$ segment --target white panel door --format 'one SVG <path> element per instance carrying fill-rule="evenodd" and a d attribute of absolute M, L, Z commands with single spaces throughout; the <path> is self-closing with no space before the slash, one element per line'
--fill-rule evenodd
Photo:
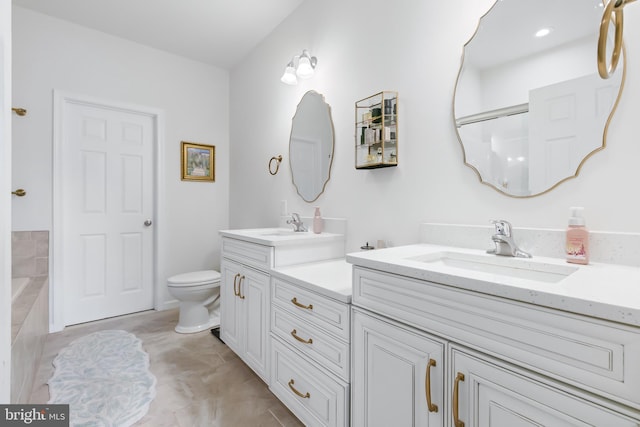
<path fill-rule="evenodd" d="M 559 389 L 540 382 L 533 373 L 531 378 L 490 362 L 489 355 L 486 360 L 480 355 L 453 347 L 451 353 L 450 393 L 453 401 L 451 417 L 453 418 L 451 425 L 457 425 L 455 417 L 466 426 L 489 427 L 584 427 L 592 426 L 639 427 L 637 422 L 620 414 L 569 394 Z"/>
<path fill-rule="evenodd" d="M 419 331 L 387 322 L 354 308 L 352 315 L 353 325 L 352 348 L 352 426 L 365 427 L 426 427 L 443 425 L 445 410 L 443 391 L 444 372 L 443 368 L 444 344 Z"/>
<path fill-rule="evenodd" d="M 243 325 L 242 312 L 242 301 L 237 294 L 238 281 L 242 275 L 242 265 L 223 258 L 221 265 L 221 281 L 220 294 L 221 338 L 226 345 L 239 355 L 243 354 L 244 349 L 242 345 L 243 334 L 242 329 Z"/>
<path fill-rule="evenodd" d="M 242 301 L 244 307 L 246 318 L 246 335 L 244 345 L 245 353 L 243 358 L 248 365 L 268 384 L 269 380 L 269 375 L 268 371 L 269 363 L 268 357 L 269 351 L 268 347 L 269 337 L 269 314 L 270 294 L 269 290 L 270 284 L 268 275 L 245 267 L 242 281 L 239 283 L 239 292 L 244 299 Z"/>
<path fill-rule="evenodd" d="M 154 118 L 148 115 L 92 104 L 68 102 L 65 106 L 63 126 L 62 171 L 62 184 L 64 313 L 64 324 L 70 325 L 149 309 L 153 308 L 153 196 Z"/>

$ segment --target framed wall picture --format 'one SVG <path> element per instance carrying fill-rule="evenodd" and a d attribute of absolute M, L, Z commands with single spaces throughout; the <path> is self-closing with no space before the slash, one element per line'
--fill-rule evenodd
<path fill-rule="evenodd" d="M 201 144 L 181 141 L 181 180 L 204 181 L 215 182 L 215 146 Z"/>

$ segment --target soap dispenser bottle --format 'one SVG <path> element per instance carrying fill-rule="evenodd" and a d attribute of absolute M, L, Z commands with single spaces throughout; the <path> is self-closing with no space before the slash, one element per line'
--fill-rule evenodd
<path fill-rule="evenodd" d="M 313 221 L 313 231 L 315 234 L 319 234 L 322 232 L 323 228 L 323 219 L 320 212 L 320 208 L 319 207 L 315 207 L 315 209 Z"/>
<path fill-rule="evenodd" d="M 567 262 L 579 264 L 588 264 L 589 260 L 589 233 L 585 226 L 585 220 L 583 216 L 583 207 L 570 207 L 570 213 L 571 215 L 568 222 L 568 227 L 566 233 L 566 247 L 565 249 Z"/>

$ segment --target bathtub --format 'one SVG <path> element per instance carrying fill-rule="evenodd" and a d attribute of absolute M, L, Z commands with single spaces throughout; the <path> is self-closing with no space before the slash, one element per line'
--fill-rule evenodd
<path fill-rule="evenodd" d="M 28 278 L 13 278 L 12 281 L 12 304 L 13 304 L 25 288 L 29 283 L 30 279 Z"/>
<path fill-rule="evenodd" d="M 10 403 L 21 404 L 27 403 L 30 395 L 35 375 L 39 366 L 48 332 L 49 322 L 49 314 L 48 305 L 49 301 L 48 280 L 46 276 L 38 277 L 12 278 L 12 310 L 11 315 L 12 319 L 11 330 L 12 335 L 11 364 L 11 394 Z"/>

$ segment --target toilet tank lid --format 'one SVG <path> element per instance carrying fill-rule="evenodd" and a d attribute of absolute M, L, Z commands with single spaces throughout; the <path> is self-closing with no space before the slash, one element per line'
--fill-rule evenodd
<path fill-rule="evenodd" d="M 204 271 L 199 271 L 180 274 L 173 276 L 168 279 L 168 283 L 175 284 L 187 284 L 196 283 L 211 282 L 220 280 L 221 275 L 218 271 L 212 270 L 202 270 Z"/>

